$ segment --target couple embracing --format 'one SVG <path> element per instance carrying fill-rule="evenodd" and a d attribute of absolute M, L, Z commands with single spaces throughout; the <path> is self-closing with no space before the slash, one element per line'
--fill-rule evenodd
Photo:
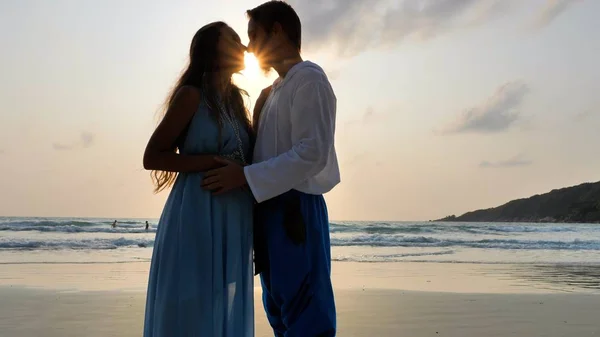
<path fill-rule="evenodd" d="M 249 44 L 246 48 L 234 30 L 222 22 L 209 23 L 196 33 L 191 43 L 189 64 L 168 98 L 165 115 L 149 140 L 144 156 L 144 167 L 151 171 L 157 192 L 172 186 L 158 225 L 149 276 L 144 329 L 144 337 L 254 337 L 253 279 L 255 274 L 260 274 L 264 309 L 276 337 L 330 337 L 336 335 L 336 311 L 330 275 L 331 265 L 328 214 L 323 196 L 341 181 L 334 145 L 336 98 L 325 73 L 319 66 L 301 58 L 301 22 L 293 8 L 283 1 L 270 1 L 247 11 Z M 275 69 L 279 75 L 273 85 L 263 90 L 256 104 L 252 122 L 244 105 L 244 91 L 232 83 L 232 75 L 243 69 L 245 50 L 254 54 L 264 69 Z"/>

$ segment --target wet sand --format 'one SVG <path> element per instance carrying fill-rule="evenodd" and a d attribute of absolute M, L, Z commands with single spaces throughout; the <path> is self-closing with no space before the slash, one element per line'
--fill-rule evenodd
<path fill-rule="evenodd" d="M 600 307 L 600 297 L 593 281 L 594 268 L 579 268 L 575 271 L 548 267 L 538 271 L 531 267 L 520 270 L 519 266 L 495 266 L 419 263 L 334 263 L 334 277 L 338 309 L 339 337 L 380 336 L 386 337 L 409 336 L 415 337 L 436 336 L 516 336 L 579 337 L 600 335 L 600 321 L 596 310 Z M 66 336 L 84 336 L 95 337 L 118 336 L 127 337 L 140 336 L 143 320 L 148 263 L 125 263 L 121 264 L 9 264 L 0 266 L 0 332 L 1 337 Z M 256 287 L 256 337 L 272 336 L 260 304 L 260 288 Z M 583 283 L 576 280 L 580 275 L 585 275 Z M 557 273 L 568 274 L 562 278 L 557 278 Z"/>

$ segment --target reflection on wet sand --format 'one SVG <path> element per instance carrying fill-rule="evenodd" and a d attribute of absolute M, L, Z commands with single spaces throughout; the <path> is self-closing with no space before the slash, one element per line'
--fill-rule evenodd
<path fill-rule="evenodd" d="M 549 264 L 545 265 L 517 265 L 509 274 L 519 280 L 525 281 L 529 286 L 533 285 L 538 288 L 544 288 L 566 292 L 587 292 L 600 293 L 600 265 L 572 265 Z"/>

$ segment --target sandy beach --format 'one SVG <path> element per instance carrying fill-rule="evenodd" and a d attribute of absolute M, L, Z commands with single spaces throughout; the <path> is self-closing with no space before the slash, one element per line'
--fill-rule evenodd
<path fill-rule="evenodd" d="M 577 283 L 572 272 L 549 266 L 545 269 L 528 266 L 526 275 L 516 266 L 502 266 L 466 264 L 408 263 L 356 263 L 336 262 L 334 266 L 334 281 L 338 306 L 339 336 L 347 337 L 378 336 L 528 336 L 596 336 L 600 334 L 600 323 L 597 318 L 597 309 L 600 305 L 596 267 L 580 267 L 577 274 L 586 276 Z M 3 264 L 0 270 L 0 325 L 1 337 L 49 336 L 99 336 L 140 336 L 143 320 L 148 262 L 135 263 L 89 264 Z M 260 302 L 260 288 L 255 287 L 256 305 L 256 337 L 272 336 Z"/>

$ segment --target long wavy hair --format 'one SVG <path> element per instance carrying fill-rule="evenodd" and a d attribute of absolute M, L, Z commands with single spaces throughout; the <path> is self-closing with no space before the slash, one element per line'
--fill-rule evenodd
<path fill-rule="evenodd" d="M 225 69 L 220 69 L 218 47 L 221 29 L 228 24 L 219 21 L 208 24 L 198 30 L 192 40 L 189 55 L 189 63 L 167 97 L 161 115 L 161 119 L 172 105 L 177 92 L 182 86 L 192 86 L 199 89 L 203 100 L 207 104 L 219 126 L 219 150 L 222 145 L 223 116 L 217 104 L 217 99 L 221 99 L 225 106 L 229 106 L 237 119 L 247 129 L 249 136 L 253 133 L 248 111 L 243 96 L 248 96 L 246 91 L 238 87 L 230 80 L 227 91 L 221 98 L 215 85 L 217 78 Z M 155 187 L 154 192 L 158 193 L 168 187 L 172 186 L 176 179 L 178 172 L 162 171 L 152 171 L 151 176 Z M 187 131 L 184 131 L 173 146 L 173 151 L 178 152 L 183 144 Z"/>

